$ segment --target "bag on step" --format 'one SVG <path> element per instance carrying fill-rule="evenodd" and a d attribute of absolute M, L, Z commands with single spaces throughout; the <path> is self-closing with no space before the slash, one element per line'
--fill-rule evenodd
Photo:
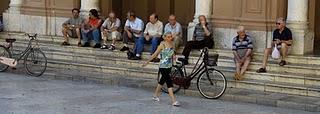
<path fill-rule="evenodd" d="M 274 59 L 279 59 L 280 57 L 280 53 L 277 47 L 277 44 L 275 44 L 274 49 L 273 49 L 271 57 Z"/>

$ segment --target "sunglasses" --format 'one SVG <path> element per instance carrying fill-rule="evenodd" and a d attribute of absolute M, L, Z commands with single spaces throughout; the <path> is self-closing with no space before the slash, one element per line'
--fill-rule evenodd
<path fill-rule="evenodd" d="M 282 23 L 276 23 L 276 25 L 280 25 Z"/>

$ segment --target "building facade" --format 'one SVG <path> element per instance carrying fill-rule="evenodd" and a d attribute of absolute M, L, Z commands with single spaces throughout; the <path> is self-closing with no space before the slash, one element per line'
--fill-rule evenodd
<path fill-rule="evenodd" d="M 87 15 L 87 12 L 91 9 L 98 9 L 102 16 L 106 16 L 112 9 L 124 22 L 125 18 L 125 13 L 129 10 L 134 10 L 138 16 L 146 22 L 149 14 L 156 12 L 162 21 L 166 22 L 168 15 L 173 14 L 177 15 L 178 21 L 183 25 L 185 38 L 189 40 L 192 35 L 193 28 L 197 22 L 198 15 L 206 15 L 208 19 L 214 26 L 214 33 L 215 47 L 221 49 L 231 49 L 231 40 L 236 34 L 236 30 L 237 26 L 241 25 L 245 26 L 249 33 L 254 39 L 255 47 L 255 51 L 262 52 L 265 47 L 269 47 L 272 37 L 272 32 L 275 27 L 275 19 L 279 17 L 283 17 L 287 19 L 287 24 L 293 33 L 294 44 L 289 53 L 302 55 L 312 53 L 320 48 L 315 44 L 320 43 L 320 22 L 315 20 L 320 20 L 320 1 L 314 0 L 2 0 L 0 10 L 3 14 L 3 18 L 6 31 L 37 33 L 45 35 L 61 35 L 61 24 L 71 16 L 71 9 L 76 8 L 80 8 L 83 15 Z"/>

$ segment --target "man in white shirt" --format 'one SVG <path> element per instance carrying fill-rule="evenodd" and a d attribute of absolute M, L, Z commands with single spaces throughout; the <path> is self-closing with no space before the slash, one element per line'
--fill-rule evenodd
<path fill-rule="evenodd" d="M 100 48 L 102 49 L 106 49 L 108 47 L 107 44 L 107 40 L 110 39 L 112 40 L 112 43 L 109 48 L 110 50 L 114 50 L 115 48 L 115 42 L 116 40 L 120 40 L 120 32 L 118 31 L 121 23 L 119 19 L 116 17 L 114 12 L 110 12 L 109 15 L 109 16 L 104 22 L 101 27 L 102 35 L 102 36 L 104 43 L 102 47 Z"/>
<path fill-rule="evenodd" d="M 158 46 L 162 40 L 161 35 L 162 37 L 163 31 L 163 24 L 162 22 L 158 20 L 158 16 L 155 14 L 151 14 L 149 18 L 149 21 L 151 21 L 147 23 L 146 28 L 144 32 L 144 34 L 146 41 L 151 41 L 151 45 L 150 54 L 152 55 L 156 50 Z"/>
<path fill-rule="evenodd" d="M 182 47 L 183 42 L 182 37 L 182 29 L 181 24 L 176 21 L 176 16 L 174 15 L 170 15 L 168 20 L 169 24 L 168 22 L 165 26 L 165 30 L 164 28 L 165 33 L 170 33 L 168 32 L 172 33 L 172 35 L 174 39 L 174 44 L 175 52 L 177 52 L 177 50 L 178 50 L 181 45 Z"/>
<path fill-rule="evenodd" d="M 143 36 L 144 22 L 136 16 L 134 12 L 130 11 L 127 14 L 127 18 L 124 29 L 125 30 L 123 34 L 123 41 L 124 45 L 122 49 L 119 51 L 124 51 L 129 50 L 128 45 L 128 39 L 135 40 L 135 44 L 133 52 L 135 55 L 135 57 L 129 59 L 135 60 L 139 60 L 141 59 L 141 55 L 143 51 L 144 38 Z"/>

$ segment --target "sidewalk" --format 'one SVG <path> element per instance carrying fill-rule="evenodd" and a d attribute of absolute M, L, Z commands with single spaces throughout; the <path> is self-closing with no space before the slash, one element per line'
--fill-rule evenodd
<path fill-rule="evenodd" d="M 313 113 L 296 110 L 284 109 L 251 104 L 230 102 L 219 100 L 210 100 L 202 98 L 198 98 L 178 95 L 178 100 L 180 100 L 182 105 L 181 107 L 173 107 L 170 105 L 169 98 L 164 94 L 162 94 L 160 102 L 154 102 L 151 100 L 152 92 L 141 89 L 115 86 L 108 86 L 101 84 L 82 82 L 77 82 L 65 80 L 54 80 L 43 77 L 38 78 L 6 73 L 0 73 L 0 113 L 3 114 L 24 114 L 28 113 L 37 114 L 96 114 L 129 114 L 127 113 L 136 114 L 149 114 L 153 113 L 158 114 L 166 114 L 170 113 L 177 114 L 192 114 L 199 113 L 222 114 L 268 114 L 272 113 L 277 114 L 313 114 Z"/>

